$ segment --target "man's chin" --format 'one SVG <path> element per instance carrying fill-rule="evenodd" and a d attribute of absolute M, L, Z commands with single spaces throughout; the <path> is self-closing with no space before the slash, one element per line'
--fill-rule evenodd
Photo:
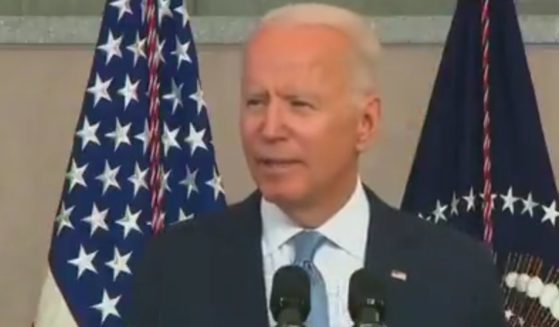
<path fill-rule="evenodd" d="M 283 189 L 276 189 L 261 187 L 260 190 L 264 199 L 281 207 L 286 206 L 296 205 L 297 203 L 302 201 L 302 197 L 301 193 L 295 190 Z"/>
<path fill-rule="evenodd" d="M 290 197 L 283 193 L 275 192 L 271 192 L 261 189 L 261 191 L 263 198 L 267 201 L 272 203 L 277 204 L 283 203 L 290 200 L 289 199 Z"/>

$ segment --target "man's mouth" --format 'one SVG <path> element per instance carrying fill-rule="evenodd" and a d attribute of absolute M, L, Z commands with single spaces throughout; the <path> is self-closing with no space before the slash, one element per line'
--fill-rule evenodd
<path fill-rule="evenodd" d="M 257 159 L 259 164 L 269 168 L 279 168 L 288 167 L 295 164 L 299 163 L 300 161 L 292 159 L 286 159 L 266 158 Z"/>

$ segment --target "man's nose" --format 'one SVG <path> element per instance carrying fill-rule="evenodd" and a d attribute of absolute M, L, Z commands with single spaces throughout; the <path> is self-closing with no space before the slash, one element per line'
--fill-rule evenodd
<path fill-rule="evenodd" d="M 284 111 L 280 102 L 278 101 L 271 101 L 265 113 L 264 118 L 262 129 L 262 135 L 267 139 L 274 140 L 282 137 L 284 128 Z"/>

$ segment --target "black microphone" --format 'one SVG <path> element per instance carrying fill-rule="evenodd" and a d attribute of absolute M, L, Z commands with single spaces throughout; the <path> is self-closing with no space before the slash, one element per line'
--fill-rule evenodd
<path fill-rule="evenodd" d="M 348 302 L 348 307 L 351 318 L 354 323 L 354 327 L 387 327 L 385 324 L 385 291 L 382 283 L 369 272 L 364 269 L 359 269 L 353 273 L 350 279 Z"/>
<path fill-rule="evenodd" d="M 304 326 L 304 322 L 307 318 L 310 311 L 310 283 L 307 273 L 301 267 L 295 266 L 284 266 L 275 273 L 273 280 L 270 302 L 270 307 L 273 318 L 277 323 L 276 327 L 300 327 Z"/>

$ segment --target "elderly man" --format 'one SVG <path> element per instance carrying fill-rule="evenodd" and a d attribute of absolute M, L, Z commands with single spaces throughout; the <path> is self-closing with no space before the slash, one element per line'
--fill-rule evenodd
<path fill-rule="evenodd" d="M 375 139 L 378 133 L 381 115 L 381 104 L 376 85 L 376 66 L 380 47 L 373 30 L 357 15 L 341 8 L 314 4 L 301 4 L 280 8 L 266 15 L 249 39 L 244 54 L 240 124 L 243 149 L 249 169 L 258 189 L 246 199 L 218 214 L 198 218 L 170 229 L 154 241 L 147 254 L 145 265 L 138 278 L 130 325 L 137 327 L 191 326 L 196 327 L 229 326 L 259 327 L 275 325 L 268 306 L 274 273 L 282 266 L 295 264 L 306 250 L 319 282 L 312 282 L 312 309 L 307 322 L 309 326 L 326 327 L 352 326 L 347 307 L 349 278 L 353 272 L 363 267 L 380 278 L 386 290 L 386 322 L 389 327 L 427 326 L 432 327 L 505 326 L 496 274 L 489 255 L 481 245 L 456 232 L 432 225 L 389 207 L 361 182 L 358 171 L 359 157 Z"/>

